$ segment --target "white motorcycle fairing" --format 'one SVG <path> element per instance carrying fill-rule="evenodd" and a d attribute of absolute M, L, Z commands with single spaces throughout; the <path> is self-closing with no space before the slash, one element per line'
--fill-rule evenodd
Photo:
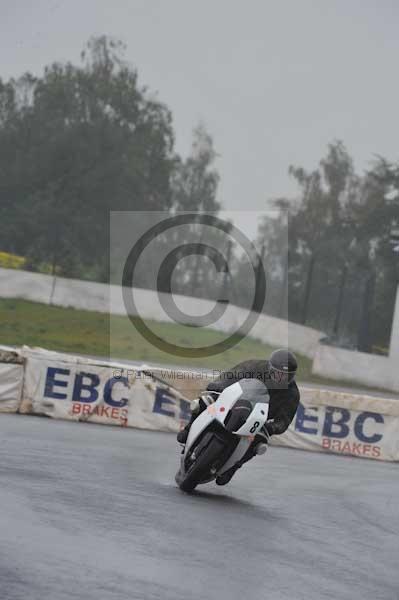
<path fill-rule="evenodd" d="M 184 462 L 191 448 L 198 437 L 213 421 L 217 421 L 223 425 L 230 410 L 234 410 L 234 406 L 244 393 L 239 381 L 226 388 L 220 395 L 217 401 L 209 406 L 195 419 L 190 429 L 187 441 L 181 459 L 181 471 L 184 472 Z M 267 401 L 269 397 L 266 393 L 264 396 L 265 402 L 254 402 L 252 412 L 248 407 L 248 417 L 245 423 L 236 431 L 231 433 L 240 437 L 240 440 L 233 453 L 223 466 L 222 465 L 214 476 L 220 475 L 229 469 L 242 459 L 253 441 L 256 434 L 260 432 L 268 417 L 268 413 L 269 405 Z"/>

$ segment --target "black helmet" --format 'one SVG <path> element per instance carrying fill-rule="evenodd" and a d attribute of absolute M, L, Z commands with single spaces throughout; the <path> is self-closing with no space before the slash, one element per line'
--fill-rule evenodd
<path fill-rule="evenodd" d="M 278 349 L 273 352 L 269 360 L 269 370 L 270 378 L 275 382 L 279 384 L 287 384 L 294 380 L 297 369 L 297 361 L 295 355 L 286 349 Z"/>

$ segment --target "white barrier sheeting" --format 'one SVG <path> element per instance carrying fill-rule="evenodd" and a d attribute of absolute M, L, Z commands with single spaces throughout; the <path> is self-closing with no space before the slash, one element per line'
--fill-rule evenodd
<path fill-rule="evenodd" d="M 24 372 L 22 361 L 22 357 L 18 351 L 8 347 L 0 346 L 0 413 L 16 413 L 20 405 Z"/>
<path fill-rule="evenodd" d="M 284 434 L 272 438 L 274 444 L 306 450 L 331 452 L 346 455 L 390 461 L 399 461 L 399 401 L 368 396 L 335 392 L 328 390 L 306 388 L 301 390 L 301 402 L 296 415 L 290 427 Z"/>
<path fill-rule="evenodd" d="M 96 361 L 81 357 L 25 347 L 22 353 L 25 359 L 25 373 L 23 395 L 20 412 L 45 415 L 49 417 L 156 430 L 176 432 L 190 416 L 190 403 L 182 393 L 149 371 L 150 367 L 134 368 L 121 364 Z M 272 438 L 274 444 L 306 450 L 331 452 L 359 457 L 399 462 L 399 401 L 362 395 L 301 387 L 301 402 L 296 415 L 288 431 Z M 13 410 L 18 404 L 18 392 L 14 397 Z M 22 368 L 22 365 L 0 365 L 12 368 Z"/>
<path fill-rule="evenodd" d="M 126 365 L 113 364 L 52 352 L 24 348 L 26 362 L 23 397 L 20 412 L 44 415 L 55 418 L 166 431 L 178 431 L 182 423 L 189 415 L 190 403 L 178 391 L 138 369 L 126 369 Z"/>

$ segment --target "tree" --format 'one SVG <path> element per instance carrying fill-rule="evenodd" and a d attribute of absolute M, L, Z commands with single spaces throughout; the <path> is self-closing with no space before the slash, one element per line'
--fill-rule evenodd
<path fill-rule="evenodd" d="M 354 172 L 353 163 L 341 141 L 329 145 L 327 154 L 313 172 L 306 172 L 303 168 L 291 167 L 290 172 L 298 183 L 300 194 L 296 200 L 281 199 L 275 204 L 280 210 L 280 219 L 260 229 L 260 241 L 265 244 L 275 263 L 279 261 L 278 255 L 285 252 L 277 243 L 281 239 L 284 215 L 288 214 L 288 249 L 289 319 L 310 324 L 338 337 L 340 343 L 369 351 L 377 346 L 388 347 L 396 282 L 394 271 L 394 257 L 389 244 L 389 236 L 392 224 L 399 221 L 398 184 L 397 169 L 382 159 L 377 159 L 369 172 L 360 177 Z M 270 287 L 280 285 L 278 271 L 274 270 Z"/>
<path fill-rule="evenodd" d="M 211 135 L 207 132 L 203 124 L 199 124 L 194 130 L 191 153 L 185 161 L 179 160 L 176 166 L 172 182 L 173 198 L 173 207 L 175 211 L 218 213 L 220 206 L 216 198 L 219 181 L 219 175 L 215 167 L 215 163 L 217 156 Z M 177 291 L 203 297 L 216 297 L 219 290 L 215 288 L 214 271 L 205 252 L 204 256 L 194 255 L 177 264 L 175 278 Z M 222 253 L 227 249 L 220 246 L 226 245 L 225 234 L 193 223 L 186 231 L 186 238 L 182 239 L 180 231 L 178 242 L 181 246 L 188 243 L 206 244 L 215 248 L 219 248 Z"/>
<path fill-rule="evenodd" d="M 334 290 L 338 285 L 339 273 L 347 261 L 350 247 L 353 239 L 353 230 L 351 221 L 348 217 L 348 207 L 358 195 L 359 181 L 354 172 L 352 161 L 341 141 L 329 144 L 327 155 L 320 162 L 319 168 L 309 173 L 299 167 L 290 167 L 289 172 L 297 181 L 300 191 L 300 196 L 296 204 L 289 212 L 289 223 L 288 236 L 290 263 L 289 274 L 290 278 L 289 315 L 304 323 L 311 319 L 314 325 L 325 327 L 327 318 L 333 320 L 336 295 Z"/>
<path fill-rule="evenodd" d="M 200 124 L 194 129 L 191 155 L 184 161 L 180 160 L 176 166 L 173 181 L 173 197 L 175 209 L 182 211 L 217 212 L 220 208 L 220 204 L 216 201 L 217 190 L 219 182 L 219 175 L 214 165 L 217 155 L 214 149 L 212 138 L 205 128 L 204 124 Z"/>
<path fill-rule="evenodd" d="M 358 254 L 358 264 L 372 276 L 370 283 L 374 289 L 373 299 L 369 311 L 369 340 L 377 350 L 387 349 L 389 345 L 394 305 L 398 280 L 398 260 L 392 249 L 390 242 L 391 231 L 399 222 L 399 170 L 397 166 L 390 164 L 384 159 L 379 158 L 374 161 L 373 167 L 364 175 L 362 189 L 362 204 L 353 206 L 353 219 L 357 222 Z"/>
<path fill-rule="evenodd" d="M 35 78 L 28 74 L 19 79 L 0 84 L 0 231 L 3 248 L 30 257 L 33 263 L 51 262 L 65 275 L 81 275 L 90 271 L 95 278 L 108 279 L 108 246 L 109 210 L 170 210 L 172 203 L 171 181 L 177 158 L 174 152 L 174 136 L 170 111 L 139 84 L 137 72 L 123 61 L 121 44 L 103 36 L 91 40 L 82 56 L 83 66 L 56 64 L 46 67 L 43 77 Z"/>

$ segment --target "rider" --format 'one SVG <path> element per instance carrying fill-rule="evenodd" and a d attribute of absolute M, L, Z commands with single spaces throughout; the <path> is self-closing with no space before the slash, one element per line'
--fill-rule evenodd
<path fill-rule="evenodd" d="M 207 385 L 207 391 L 200 395 L 193 409 L 190 421 L 177 435 L 178 442 L 185 444 L 192 423 L 209 405 L 216 401 L 219 393 L 229 386 L 244 378 L 259 378 L 266 386 L 270 397 L 269 404 L 268 420 L 264 426 L 269 436 L 282 434 L 288 428 L 296 413 L 300 397 L 299 391 L 295 381 L 295 377 L 297 369 L 297 361 L 294 354 L 285 349 L 280 349 L 273 352 L 268 360 L 248 360 L 240 363 L 228 371 L 222 372 L 218 378 Z M 240 464 L 233 467 L 216 479 L 217 485 L 224 485 L 229 482 L 238 468 L 256 454 L 255 449 L 251 447 Z"/>

